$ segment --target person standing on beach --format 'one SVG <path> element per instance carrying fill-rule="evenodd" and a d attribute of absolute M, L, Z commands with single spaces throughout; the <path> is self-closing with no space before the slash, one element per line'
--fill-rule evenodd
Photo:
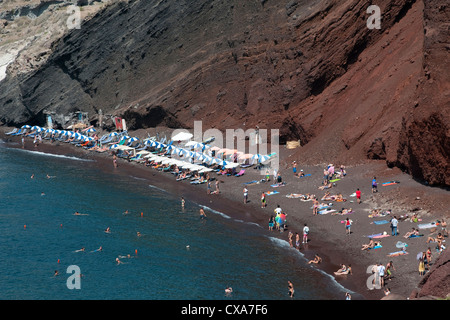
<path fill-rule="evenodd" d="M 377 188 L 377 184 L 376 177 L 373 177 L 372 184 L 372 193 L 374 193 L 378 192 Z"/>
<path fill-rule="evenodd" d="M 200 208 L 199 213 L 200 211 L 200 218 L 202 219 L 206 218 L 206 215 L 203 209 L 204 208 Z"/>
<path fill-rule="evenodd" d="M 22 136 L 21 140 L 22 144 L 22 148 L 24 148 L 25 144 L 25 140 L 23 136 Z"/>
<path fill-rule="evenodd" d="M 263 208 L 267 207 L 266 198 L 264 191 L 261 196 L 261 208 Z"/>
<path fill-rule="evenodd" d="M 301 243 L 307 243 L 308 241 L 309 228 L 306 223 L 305 225 L 304 223 L 303 234 L 303 242 Z"/>
<path fill-rule="evenodd" d="M 318 209 L 319 203 L 317 199 L 315 197 L 313 200 L 313 215 L 317 215 L 318 213 Z"/>
<path fill-rule="evenodd" d="M 297 174 L 297 165 L 296 161 L 293 161 L 292 166 L 293 164 L 293 173 L 295 177 Z"/>
<path fill-rule="evenodd" d="M 246 204 L 248 200 L 248 190 L 245 186 L 244 188 L 243 191 L 244 200 L 244 204 Z"/>
<path fill-rule="evenodd" d="M 398 228 L 398 221 L 395 215 L 391 220 L 390 223 L 391 221 L 390 227 L 391 225 L 392 236 L 397 236 L 398 234 L 397 230 Z"/>
<path fill-rule="evenodd" d="M 361 202 L 361 191 L 358 189 L 360 188 L 358 188 L 355 193 L 356 193 L 357 203 L 360 204 Z"/>
<path fill-rule="evenodd" d="M 351 232 L 350 227 L 351 229 L 351 224 L 352 224 L 350 219 L 347 217 L 345 221 L 346 234 L 349 235 L 350 235 Z"/>
<path fill-rule="evenodd" d="M 115 154 L 113 156 L 113 162 L 114 168 L 117 168 L 118 164 L 117 166 L 117 158 Z"/>

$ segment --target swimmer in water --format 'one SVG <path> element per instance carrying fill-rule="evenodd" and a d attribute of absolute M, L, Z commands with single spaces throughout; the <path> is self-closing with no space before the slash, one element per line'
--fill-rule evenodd
<path fill-rule="evenodd" d="M 295 290 L 294 292 L 294 287 L 292 283 L 293 282 L 288 281 L 288 285 L 289 295 L 292 299 L 294 295 Z"/>
<path fill-rule="evenodd" d="M 124 263 L 118 259 L 120 258 L 116 258 L 116 261 L 117 265 L 122 264 Z"/>
<path fill-rule="evenodd" d="M 234 290 L 230 287 L 228 287 L 225 289 L 225 293 L 226 295 L 230 295 L 233 291 Z"/>
<path fill-rule="evenodd" d="M 102 246 L 99 247 L 99 248 L 92 251 L 90 252 L 97 252 L 102 251 Z"/>
<path fill-rule="evenodd" d="M 73 251 L 76 252 L 84 252 L 85 251 L 85 247 L 82 247 L 81 249 Z"/>
<path fill-rule="evenodd" d="M 105 231 L 103 232 L 107 233 L 111 233 L 110 228 L 111 227 L 107 227 Z"/>
<path fill-rule="evenodd" d="M 139 232 L 137 232 L 137 236 L 140 237 L 141 235 L 141 233 Z"/>
<path fill-rule="evenodd" d="M 202 207 L 200 210 L 200 218 L 203 218 L 201 219 L 206 218 L 206 215 Z"/>

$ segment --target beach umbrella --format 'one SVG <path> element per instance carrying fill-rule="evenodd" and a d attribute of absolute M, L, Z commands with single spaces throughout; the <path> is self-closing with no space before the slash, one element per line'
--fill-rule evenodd
<path fill-rule="evenodd" d="M 227 161 L 216 158 L 215 159 L 214 157 L 213 162 L 221 166 L 225 166 L 229 163 Z"/>
<path fill-rule="evenodd" d="M 109 149 L 114 149 L 118 147 L 120 145 L 116 144 L 112 144 L 114 145 L 111 145 Z"/>
<path fill-rule="evenodd" d="M 257 160 L 255 161 L 260 162 L 262 157 L 264 156 L 260 154 L 256 154 L 252 156 L 251 159 L 252 160 Z"/>
<path fill-rule="evenodd" d="M 186 141 L 190 140 L 193 136 L 193 134 L 186 132 L 181 132 L 172 137 L 171 141 Z"/>
<path fill-rule="evenodd" d="M 96 132 L 96 129 L 95 128 L 91 128 L 86 131 L 88 133 L 92 133 Z"/>
<path fill-rule="evenodd" d="M 41 128 L 38 126 L 34 126 L 30 128 L 32 129 L 30 130 L 37 130 Z"/>
<path fill-rule="evenodd" d="M 231 163 L 229 163 L 226 165 L 225 166 L 226 169 L 233 168 L 235 168 L 239 166 L 241 164 L 237 163 L 229 162 Z"/>

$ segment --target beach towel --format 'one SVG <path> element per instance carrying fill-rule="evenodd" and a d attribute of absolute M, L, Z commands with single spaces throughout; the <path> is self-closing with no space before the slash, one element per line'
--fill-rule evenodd
<path fill-rule="evenodd" d="M 332 212 L 336 212 L 336 210 L 330 210 L 326 209 L 328 210 L 322 210 L 317 213 L 324 215 L 322 214 L 327 214 Z"/>
<path fill-rule="evenodd" d="M 383 247 L 380 245 L 378 245 L 372 248 L 369 248 L 369 250 L 375 249 L 373 250 L 378 249 Z"/>
<path fill-rule="evenodd" d="M 278 194 L 280 192 L 276 191 L 268 191 L 264 193 L 267 195 L 267 196 L 275 194 Z"/>
<path fill-rule="evenodd" d="M 284 183 L 280 183 L 282 184 L 274 184 L 270 186 L 272 187 L 276 187 L 274 188 L 278 187 L 281 187 L 287 185 Z"/>
<path fill-rule="evenodd" d="M 382 183 L 383 186 L 386 186 L 398 184 L 401 182 L 397 181 L 390 181 L 388 182 Z"/>
<path fill-rule="evenodd" d="M 340 179 L 335 179 L 328 181 L 331 182 L 333 183 L 334 182 L 340 181 Z"/>
<path fill-rule="evenodd" d="M 385 220 L 381 220 L 379 221 L 374 221 L 374 224 L 380 225 L 389 223 L 389 221 Z"/>
<path fill-rule="evenodd" d="M 249 182 L 243 183 L 245 185 L 249 185 L 258 183 L 258 181 L 256 180 L 254 180 Z"/>
<path fill-rule="evenodd" d="M 415 234 L 411 235 L 407 238 L 415 238 L 425 236 L 423 234 L 417 235 L 413 235 Z"/>
<path fill-rule="evenodd" d="M 303 176 L 299 176 L 299 178 L 308 177 L 312 175 L 310 174 L 306 174 Z"/>
<path fill-rule="evenodd" d="M 433 223 L 419 224 L 418 227 L 420 229 L 425 229 L 429 228 L 436 227 L 436 223 L 432 222 Z"/>
<path fill-rule="evenodd" d="M 393 252 L 387 255 L 389 257 L 393 257 L 403 255 L 405 255 L 409 253 L 405 251 L 396 251 L 398 252 Z"/>

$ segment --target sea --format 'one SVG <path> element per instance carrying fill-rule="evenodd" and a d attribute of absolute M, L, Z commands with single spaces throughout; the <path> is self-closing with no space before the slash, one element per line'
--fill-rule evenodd
<path fill-rule="evenodd" d="M 94 161 L 9 147 L 0 142 L 0 299 L 5 300 L 266 300 L 344 300 L 347 290 L 335 281 L 333 277 L 309 264 L 301 252 L 291 248 L 287 242 L 261 232 L 265 226 L 232 218 L 224 213 L 203 206 L 208 218 L 202 220 L 199 215 L 200 206 L 188 199 L 183 210 L 179 196 L 153 186 L 145 179 L 100 171 Z M 288 280 L 294 284 L 295 294 L 292 299 L 288 293 Z M 227 286 L 233 289 L 231 294 L 224 293 Z"/>

